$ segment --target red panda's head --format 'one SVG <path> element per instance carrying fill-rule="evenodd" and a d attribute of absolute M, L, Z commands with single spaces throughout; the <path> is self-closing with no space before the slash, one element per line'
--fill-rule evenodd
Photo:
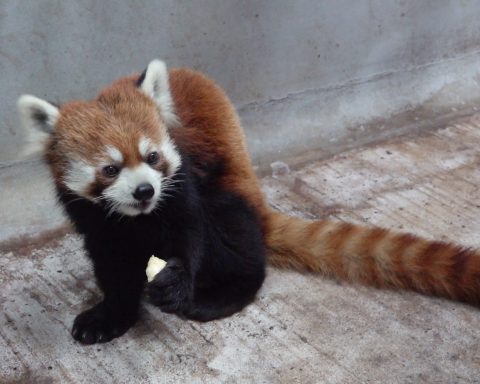
<path fill-rule="evenodd" d="M 60 108 L 48 102 L 29 95 L 21 96 L 18 101 L 20 117 L 29 134 L 30 144 L 43 151 L 57 185 L 66 191 L 102 205 L 109 210 L 131 216 L 150 213 L 155 207 L 171 178 L 181 165 L 181 158 L 167 131 L 178 123 L 174 109 L 166 66 L 161 60 L 153 60 L 139 80 L 132 77 L 118 81 L 105 89 L 92 101 L 76 101 L 67 103 Z"/>

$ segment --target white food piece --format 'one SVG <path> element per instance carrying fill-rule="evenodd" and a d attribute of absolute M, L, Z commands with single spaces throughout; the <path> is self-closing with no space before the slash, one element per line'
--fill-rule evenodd
<path fill-rule="evenodd" d="M 149 260 L 147 265 L 146 272 L 148 282 L 151 282 L 154 278 L 166 265 L 167 264 L 165 260 L 159 258 L 152 255 Z"/>

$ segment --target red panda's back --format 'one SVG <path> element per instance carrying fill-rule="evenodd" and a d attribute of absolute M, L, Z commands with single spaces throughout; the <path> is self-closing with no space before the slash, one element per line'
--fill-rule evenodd
<path fill-rule="evenodd" d="M 206 76 L 196 71 L 181 68 L 170 70 L 170 83 L 175 105 L 176 112 L 180 119 L 183 127 L 171 130 L 171 136 L 182 151 L 189 154 L 197 165 L 202 168 L 213 166 L 220 161 L 225 168 L 219 183 L 225 187 L 236 192 L 246 199 L 262 216 L 265 211 L 265 203 L 255 174 L 253 170 L 247 148 L 244 134 L 234 107 L 222 89 Z"/>

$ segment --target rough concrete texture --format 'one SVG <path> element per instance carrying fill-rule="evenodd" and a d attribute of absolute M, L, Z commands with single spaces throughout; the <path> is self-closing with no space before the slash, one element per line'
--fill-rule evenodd
<path fill-rule="evenodd" d="M 479 101 L 480 2 L 468 0 L 338 0 L 334 1 L 298 0 L 257 1 L 215 0 L 184 1 L 46 0 L 24 1 L 2 0 L 0 7 L 0 164 L 18 161 L 22 138 L 15 110 L 15 101 L 20 94 L 28 92 L 57 103 L 76 98 L 93 98 L 100 88 L 118 77 L 143 69 L 153 57 L 163 57 L 170 66 L 186 66 L 201 70 L 215 79 L 226 91 L 240 111 L 247 131 L 253 156 L 264 161 L 273 161 L 281 157 L 278 152 L 288 150 L 295 154 L 314 147 L 327 151 L 332 141 L 345 141 L 354 133 L 356 138 L 366 139 L 368 134 L 399 128 L 383 124 L 366 125 L 376 119 L 389 117 L 425 105 L 433 117 L 436 108 L 453 107 Z"/>
<path fill-rule="evenodd" d="M 43 234 L 33 242 L 20 238 L 1 243 L 0 304 L 0 383 L 232 383 L 475 383 L 480 381 L 480 311 L 467 305 L 408 292 L 382 291 L 325 279 L 320 276 L 270 269 L 267 280 L 256 301 L 242 312 L 224 320 L 203 324 L 181 320 L 145 304 L 140 322 L 123 337 L 107 344 L 84 347 L 74 342 L 69 334 L 74 315 L 99 299 L 99 292 L 93 281 L 91 267 L 82 253 L 80 238 L 64 229 Z M 275 177 L 264 177 L 262 184 L 271 204 L 279 210 L 310 218 L 327 217 L 379 225 L 438 239 L 452 240 L 470 246 L 480 247 L 480 170 L 480 116 L 474 116 L 428 134 L 398 139 L 371 147 L 353 150 L 290 172 L 277 164 Z"/>

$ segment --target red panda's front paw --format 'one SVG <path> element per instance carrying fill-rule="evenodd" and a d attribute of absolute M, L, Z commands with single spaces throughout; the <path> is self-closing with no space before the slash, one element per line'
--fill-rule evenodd
<path fill-rule="evenodd" d="M 71 333 L 74 339 L 84 344 L 91 344 L 108 342 L 115 338 L 120 336 L 126 332 L 134 323 L 136 319 L 126 319 L 125 317 L 119 318 L 108 314 L 104 305 L 102 302 L 80 314 L 75 319 Z"/>
<path fill-rule="evenodd" d="M 166 267 L 159 272 L 151 282 L 146 285 L 146 293 L 148 298 L 151 303 L 160 308 L 163 312 L 174 313 L 181 315 L 185 309 L 189 306 L 190 298 L 190 285 L 188 279 L 188 275 L 180 261 L 176 259 L 168 260 Z"/>

